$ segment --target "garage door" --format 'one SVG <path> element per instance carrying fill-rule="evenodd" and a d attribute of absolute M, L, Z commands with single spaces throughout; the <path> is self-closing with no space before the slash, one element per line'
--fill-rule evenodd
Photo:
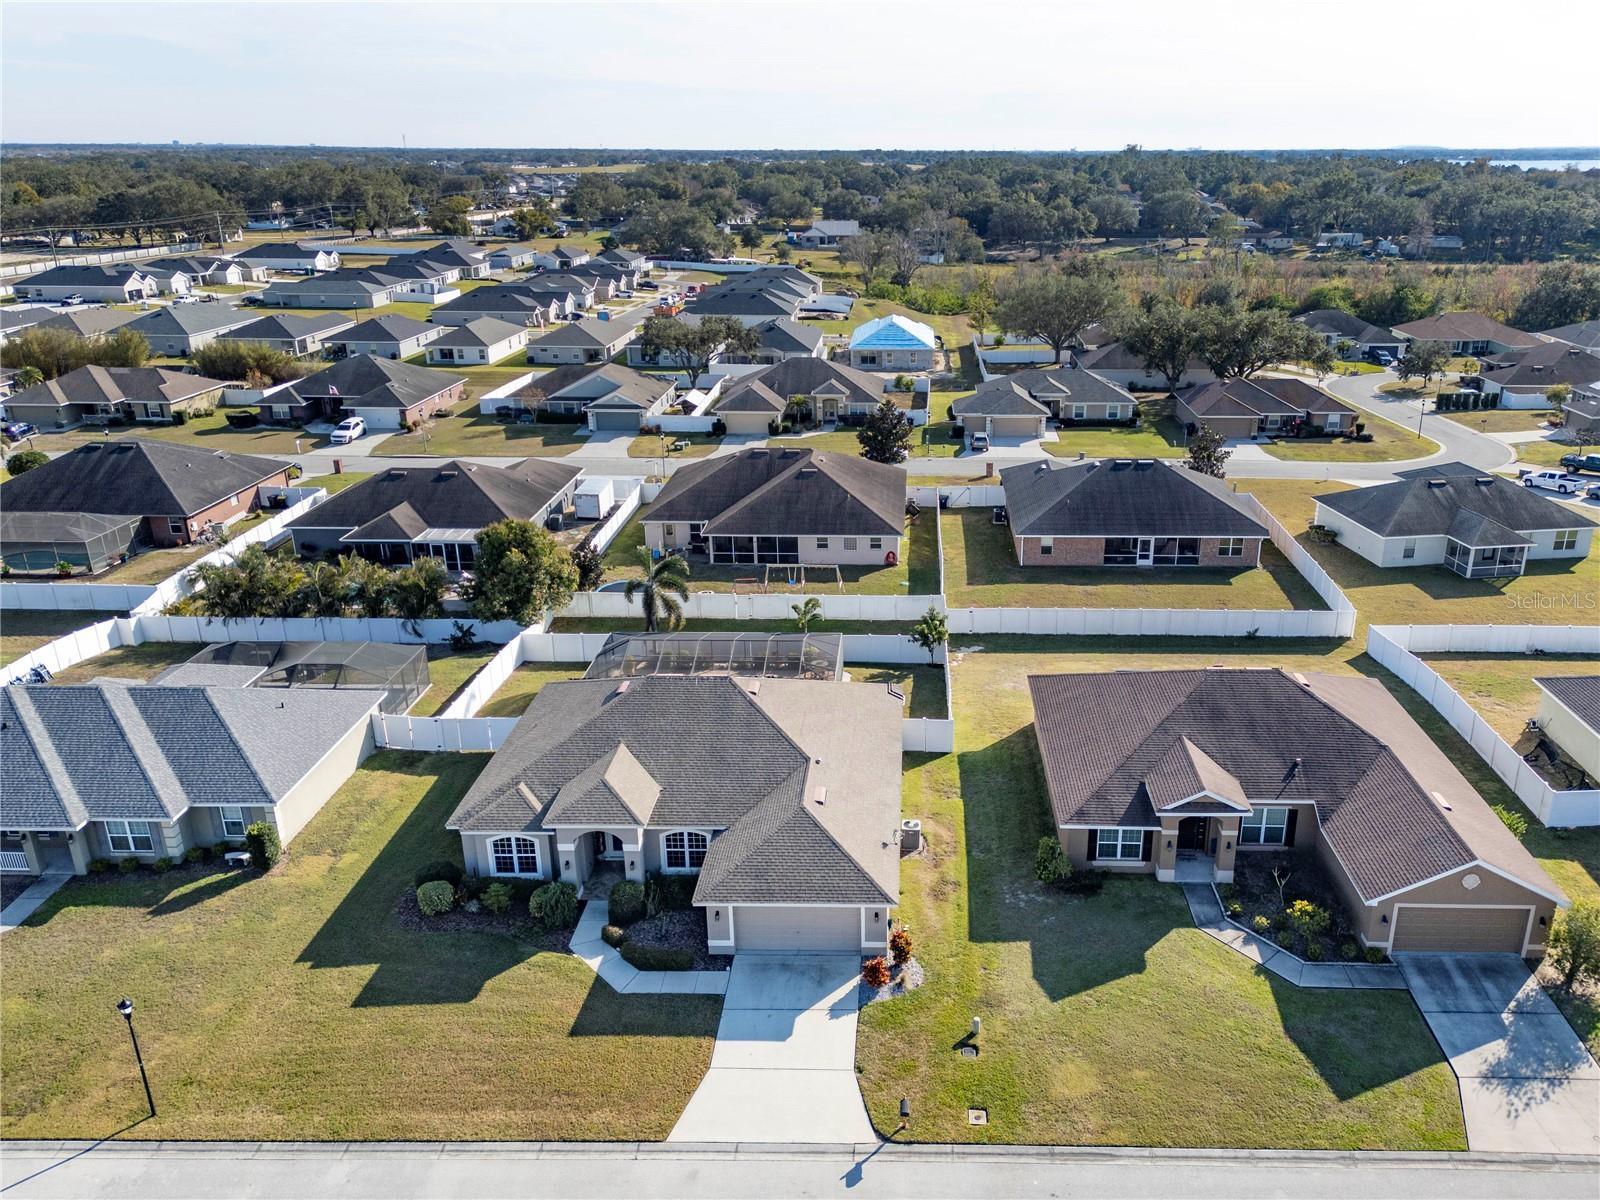
<path fill-rule="evenodd" d="M 764 950 L 793 950 L 858 952 L 860 943 L 860 909 L 803 906 L 745 907 L 734 908 L 736 950 L 741 951 Z"/>
<path fill-rule="evenodd" d="M 638 431 L 640 420 L 638 413 L 631 411 L 595 411 L 591 415 L 595 429 L 603 431 Z"/>
<path fill-rule="evenodd" d="M 1019 417 L 997 417 L 991 418 L 990 428 L 992 436 L 1012 438 L 1031 438 L 1039 436 L 1039 422 L 1037 418 Z"/>
<path fill-rule="evenodd" d="M 1498 952 L 1522 953 L 1530 910 L 1525 908 L 1400 906 L 1396 912 L 1393 951 Z"/>

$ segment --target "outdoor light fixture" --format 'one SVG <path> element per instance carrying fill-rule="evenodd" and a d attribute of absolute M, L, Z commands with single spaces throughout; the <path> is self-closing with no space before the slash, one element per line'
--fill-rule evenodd
<path fill-rule="evenodd" d="M 1389 917 L 1387 913 L 1386 913 L 1381 916 L 1381 924 L 1387 925 L 1389 922 Z"/>
<path fill-rule="evenodd" d="M 874 917 L 873 915 L 874 923 L 876 924 L 881 922 L 881 913 L 877 911 L 874 911 Z"/>
<path fill-rule="evenodd" d="M 720 923 L 721 915 L 721 910 L 716 908 L 713 912 L 713 916 L 714 922 Z"/>
<path fill-rule="evenodd" d="M 564 870 L 571 870 L 571 860 L 564 860 L 562 865 Z"/>
<path fill-rule="evenodd" d="M 151 1118 L 157 1114 L 145 1066 L 132 1022 L 134 1005 L 131 999 L 123 998 L 115 1006 L 116 1010 L 124 1019 L 127 1025 L 146 1096 Z"/>
<path fill-rule="evenodd" d="M 1173 842 L 1170 838 L 1166 840 L 1166 848 L 1171 850 L 1173 846 Z"/>
<path fill-rule="evenodd" d="M 1547 924 L 1547 918 L 1542 915 L 1539 919 L 1539 925 L 1544 928 Z"/>
<path fill-rule="evenodd" d="M 1225 843 L 1225 849 L 1231 850 L 1233 847 L 1233 842 L 1229 841 Z"/>

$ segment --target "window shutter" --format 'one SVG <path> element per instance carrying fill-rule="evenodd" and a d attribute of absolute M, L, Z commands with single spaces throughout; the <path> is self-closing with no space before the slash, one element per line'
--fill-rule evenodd
<path fill-rule="evenodd" d="M 1290 806 L 1288 810 L 1284 836 L 1284 847 L 1292 847 L 1295 843 L 1295 836 L 1298 812 L 1296 808 Z"/>
<path fill-rule="evenodd" d="M 1094 829 L 1087 830 L 1088 838 L 1086 860 L 1092 862 L 1097 859 L 1098 851 L 1098 831 Z"/>
<path fill-rule="evenodd" d="M 1147 862 L 1151 861 L 1153 849 L 1154 835 L 1154 831 L 1150 830 L 1145 830 L 1144 835 L 1142 848 L 1141 861 Z"/>

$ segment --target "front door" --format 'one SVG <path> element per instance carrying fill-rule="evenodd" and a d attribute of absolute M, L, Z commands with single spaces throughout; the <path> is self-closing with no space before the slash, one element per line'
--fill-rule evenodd
<path fill-rule="evenodd" d="M 623 843 L 619 837 L 597 831 L 592 834 L 593 856 L 598 860 L 619 860 L 623 855 Z"/>
<path fill-rule="evenodd" d="M 1138 538 L 1136 563 L 1140 566 L 1150 566 L 1153 562 L 1153 538 Z"/>
<path fill-rule="evenodd" d="M 1179 820 L 1177 848 L 1180 852 L 1185 851 L 1200 851 L 1204 850 L 1207 818 L 1192 817 Z"/>

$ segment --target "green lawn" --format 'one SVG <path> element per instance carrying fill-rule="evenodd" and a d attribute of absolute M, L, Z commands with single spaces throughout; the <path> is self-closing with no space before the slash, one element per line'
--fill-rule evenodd
<path fill-rule="evenodd" d="M 1575 444 L 1557 442 L 1543 439 L 1519 443 L 1510 448 L 1515 452 L 1517 460 L 1524 464 L 1546 467 L 1559 467 L 1561 458 L 1579 452 L 1579 447 Z M 1595 446 L 1591 443 L 1586 445 L 1586 452 L 1593 452 Z"/>
<path fill-rule="evenodd" d="M 446 644 L 431 644 L 427 647 L 430 687 L 408 710 L 412 716 L 434 716 L 447 706 L 472 678 L 500 649 L 496 645 L 480 646 L 465 652 L 455 652 Z"/>
<path fill-rule="evenodd" d="M 722 444 L 722 439 L 709 434 L 691 433 L 677 433 L 667 435 L 665 442 L 667 460 L 677 460 L 697 458 L 708 456 Z M 627 453 L 629 458 L 659 461 L 663 456 L 664 440 L 660 435 L 648 434 L 633 438 L 628 444 Z M 688 442 L 687 448 L 680 450 L 671 449 L 672 443 L 680 440 Z"/>
<path fill-rule="evenodd" d="M 215 545 L 201 543 L 180 547 L 148 549 L 132 557 L 125 563 L 92 578 L 78 577 L 79 582 L 127 584 L 133 585 L 158 583 L 193 562 L 219 548 Z M 236 536 L 267 520 L 271 513 L 262 509 L 228 526 L 230 536 Z"/>
<path fill-rule="evenodd" d="M 1425 457 L 1438 451 L 1438 444 L 1383 418 L 1363 411 L 1357 413 L 1357 420 L 1365 425 L 1365 432 L 1373 434 L 1373 442 L 1361 442 L 1335 438 L 1286 438 L 1263 444 L 1266 453 L 1277 459 L 1290 461 L 1369 462 L 1396 461 Z"/>
<path fill-rule="evenodd" d="M 514 717 L 522 714 L 538 692 L 548 683 L 581 678 L 586 670 L 586 664 L 524 663 L 519 666 L 476 715 L 483 717 Z"/>
<path fill-rule="evenodd" d="M 1600 604 L 1600 540 L 1586 560 L 1546 560 L 1529 563 L 1525 575 L 1510 580 L 1466 580 L 1441 565 L 1412 568 L 1380 568 L 1342 546 L 1311 541 L 1304 533 L 1314 514 L 1314 496 L 1344 490 L 1348 485 L 1335 482 L 1237 479 L 1240 490 L 1254 493 L 1329 573 L 1358 609 L 1357 639 L 1365 639 L 1360 624 L 1572 624 L 1590 621 Z"/>
<path fill-rule="evenodd" d="M 914 1140 L 1011 1143 L 1461 1150 L 1466 1147 L 1456 1082 L 1409 996 L 1404 993 L 1300 990 L 1273 977 L 1194 929 L 1180 890 L 1145 877 L 1114 879 L 1100 896 L 1082 900 L 1047 891 L 1032 878 L 1033 848 L 1050 827 L 1025 680 L 1028 673 L 1135 665 L 1125 654 L 1086 656 L 1040 653 L 1040 639 L 1020 639 L 1016 651 L 965 655 L 955 667 L 957 753 L 945 756 L 908 756 L 903 809 L 923 821 L 927 850 L 902 862 L 900 920 L 910 931 L 928 982 L 902 998 L 870 1005 L 861 1013 L 856 1058 L 869 1111 L 880 1131 L 894 1130 L 901 1096 L 910 1100 Z M 954 1053 L 975 1015 L 984 1019 L 977 1059 Z M 967 1108 L 987 1109 L 987 1125 L 968 1124 Z"/>
<path fill-rule="evenodd" d="M 714 618 L 710 619 L 688 619 L 679 627 L 682 632 L 787 633 L 797 632 L 794 620 L 731 620 Z M 640 618 L 584 618 L 558 617 L 551 622 L 548 631 L 554 633 L 606 633 L 621 632 L 640 633 L 643 629 Z M 907 635 L 911 623 L 840 620 L 820 620 L 810 623 L 810 632 L 817 633 Z"/>
<path fill-rule="evenodd" d="M 894 566 L 841 566 L 844 593 L 871 595 L 929 595 L 938 593 L 938 558 L 933 514 L 928 513 L 907 522 L 907 534 L 902 543 L 900 562 Z M 644 523 L 649 511 L 646 505 L 625 526 L 604 554 L 605 580 L 609 582 L 644 576 L 638 553 L 644 545 Z M 691 562 L 690 590 L 710 592 L 759 591 L 765 568 L 758 565 L 725 566 Z M 781 570 L 774 567 L 770 591 L 837 593 L 839 589 L 830 572 L 810 572 L 805 587 L 787 585 Z M 739 586 L 741 581 L 753 581 L 753 585 Z"/>
<path fill-rule="evenodd" d="M 240 873 L 113 876 L 66 886 L 25 926 L 6 934 L 3 1003 L 3 1136 L 14 1138 L 104 1138 L 141 1119 L 144 1103 L 113 1001 L 125 993 L 138 1004 L 138 1031 L 161 1113 L 121 1135 L 145 1139 L 535 1139 L 608 1140 L 659 1139 L 667 1134 L 708 1065 L 720 1004 L 712 997 L 618 995 L 583 964 L 530 934 L 415 932 L 398 923 L 394 907 L 421 864 L 460 856 L 459 839 L 443 823 L 489 757 L 381 751 L 366 762 L 292 844 L 284 862 L 268 876 Z"/>
<path fill-rule="evenodd" d="M 904 715 L 909 718 L 945 719 L 949 716 L 947 693 L 943 670 L 940 666 L 920 665 L 844 664 L 852 682 L 892 684 L 904 694 Z"/>
<path fill-rule="evenodd" d="M 1268 543 L 1262 546 L 1261 567 L 1235 571 L 1207 568 L 1019 567 L 1008 528 L 993 524 L 988 508 L 951 509 L 941 514 L 946 580 L 946 597 L 951 607 L 1015 607 L 1215 609 L 1314 609 L 1326 607 L 1285 557 Z"/>
<path fill-rule="evenodd" d="M 1542 693 L 1532 680 L 1542 676 L 1600 675 L 1600 655 L 1552 655 L 1449 653 L 1418 656 L 1451 685 L 1497 733 L 1514 745 L 1521 739 L 1527 721 L 1537 714 Z"/>
<path fill-rule="evenodd" d="M 492 415 L 480 414 L 469 384 L 469 397 L 457 404 L 449 414 L 438 417 L 428 433 L 404 433 L 387 437 L 374 451 L 375 456 L 431 455 L 452 456 L 560 456 L 569 454 L 587 439 L 576 434 L 577 426 L 570 424 L 539 424 L 525 425 L 501 422 Z"/>
<path fill-rule="evenodd" d="M 40 610 L 8 610 L 0 611 L 0 665 L 5 665 L 66 634 L 121 614 L 110 612 Z"/>
<path fill-rule="evenodd" d="M 1109 426 L 1076 426 L 1056 431 L 1056 440 L 1043 442 L 1043 448 L 1053 456 L 1077 458 L 1080 454 L 1090 458 L 1182 458 L 1185 454 L 1183 428 L 1172 417 L 1163 417 L 1153 423 L 1143 422 L 1137 427 Z"/>
<path fill-rule="evenodd" d="M 1485 433 L 1512 432 L 1541 429 L 1546 422 L 1554 416 L 1553 410 L 1492 409 L 1475 411 L 1438 413 L 1438 415 L 1474 430 Z"/>
<path fill-rule="evenodd" d="M 132 437 L 176 442 L 206 449 L 261 455 L 290 454 L 318 449 L 328 445 L 326 438 L 308 434 L 300 429 L 258 426 L 250 429 L 236 429 L 228 425 L 220 408 L 210 414 L 192 417 L 183 425 L 157 423 L 126 425 L 109 429 L 111 439 Z M 99 430 L 84 427 L 57 433 L 42 433 L 35 438 L 35 448 L 51 452 L 71 449 L 88 442 L 105 441 L 107 436 Z"/>
<path fill-rule="evenodd" d="M 152 642 L 131 646 L 118 647 L 90 658 L 54 675 L 53 684 L 82 684 L 101 677 L 138 680 L 146 683 L 168 668 L 188 661 L 204 647 L 198 643 Z"/>
<path fill-rule="evenodd" d="M 299 478 L 295 483 L 296 487 L 319 487 L 324 489 L 331 495 L 341 491 L 372 476 L 372 472 L 358 472 L 346 471 L 341 473 Z"/>

